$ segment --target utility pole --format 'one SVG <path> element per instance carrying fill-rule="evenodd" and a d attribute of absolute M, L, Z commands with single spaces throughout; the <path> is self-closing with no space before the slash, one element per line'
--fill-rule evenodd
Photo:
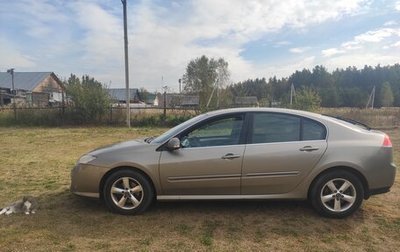
<path fill-rule="evenodd" d="M 14 116 L 15 122 L 17 118 L 16 107 L 16 103 L 15 99 L 16 97 L 16 93 L 14 83 L 14 68 L 13 68 L 6 70 L 8 71 L 6 72 L 11 74 L 12 88 L 11 92 L 13 95 L 13 104 Z"/>
<path fill-rule="evenodd" d="M 128 44 L 127 25 L 127 0 L 121 0 L 121 1 L 123 5 L 123 9 L 124 29 L 124 43 L 125 63 L 125 72 L 126 92 L 126 107 L 127 105 L 126 111 L 127 120 L 127 125 L 130 129 L 130 97 L 129 78 L 129 72 L 128 53 Z"/>
<path fill-rule="evenodd" d="M 371 103 L 371 108 L 374 109 L 374 105 L 375 97 L 376 87 L 374 86 L 369 97 L 369 99 L 367 103 L 366 108 L 366 110 Z"/>
<path fill-rule="evenodd" d="M 295 96 L 295 90 L 293 82 L 291 85 L 290 96 L 290 103 L 291 107 L 293 103 L 293 96 Z"/>
<path fill-rule="evenodd" d="M 162 87 L 164 91 L 163 96 L 163 112 L 164 120 L 166 120 L 166 115 L 167 99 L 167 95 L 168 85 L 167 87 L 166 85 Z"/>

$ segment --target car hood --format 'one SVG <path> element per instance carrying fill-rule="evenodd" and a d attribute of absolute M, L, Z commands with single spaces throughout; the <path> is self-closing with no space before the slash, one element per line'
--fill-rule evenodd
<path fill-rule="evenodd" d="M 123 142 L 116 143 L 98 148 L 88 153 L 89 154 L 94 156 L 98 156 L 104 153 L 108 153 L 116 151 L 123 149 L 128 149 L 132 150 L 140 148 L 145 146 L 149 146 L 150 145 L 143 140 L 145 139 L 134 139 L 136 140 L 132 140 Z"/>

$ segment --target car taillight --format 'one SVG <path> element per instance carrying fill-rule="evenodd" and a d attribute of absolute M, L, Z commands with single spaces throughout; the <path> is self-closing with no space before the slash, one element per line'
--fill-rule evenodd
<path fill-rule="evenodd" d="M 383 143 L 383 147 L 392 147 L 392 144 L 390 139 L 388 135 L 385 135 Z"/>

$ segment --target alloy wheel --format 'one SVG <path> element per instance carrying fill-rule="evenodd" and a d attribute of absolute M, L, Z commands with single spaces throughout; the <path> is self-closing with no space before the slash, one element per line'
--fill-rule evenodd
<path fill-rule="evenodd" d="M 112 185 L 110 190 L 111 198 L 115 205 L 122 209 L 127 210 L 131 210 L 136 208 L 140 205 L 143 200 L 144 196 L 144 191 L 142 185 L 135 179 L 131 177 L 121 177 L 115 181 Z"/>
<path fill-rule="evenodd" d="M 349 181 L 343 178 L 337 178 L 329 180 L 321 189 L 320 198 L 322 203 L 324 207 L 330 210 L 330 211 L 338 213 L 343 212 L 351 208 L 355 202 L 357 196 L 355 186 Z"/>

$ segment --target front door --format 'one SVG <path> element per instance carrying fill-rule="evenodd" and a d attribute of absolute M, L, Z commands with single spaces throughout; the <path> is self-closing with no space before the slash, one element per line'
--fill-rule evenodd
<path fill-rule="evenodd" d="M 240 190 L 241 168 L 245 146 L 243 143 L 243 133 L 242 129 L 244 120 L 244 113 L 236 114 L 213 118 L 199 124 L 187 131 L 177 136 L 181 142 L 181 148 L 174 151 L 162 151 L 160 159 L 160 176 L 163 194 L 168 195 L 217 195 L 240 194 Z"/>

